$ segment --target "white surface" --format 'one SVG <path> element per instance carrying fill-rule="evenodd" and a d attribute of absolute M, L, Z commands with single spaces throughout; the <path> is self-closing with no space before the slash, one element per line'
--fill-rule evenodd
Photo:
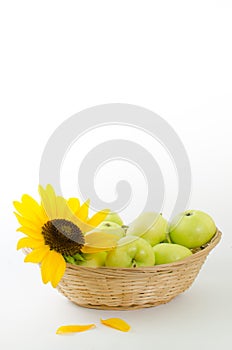
<path fill-rule="evenodd" d="M 1 329 L 0 346 L 5 349 L 65 349 L 69 348 L 94 349 L 140 349 L 147 346 L 164 349 L 229 348 L 231 343 L 232 305 L 231 301 L 232 285 L 231 277 L 232 255 L 231 222 L 232 168 L 231 164 L 232 68 L 231 34 L 232 30 L 232 10 L 230 0 L 189 2 L 181 1 L 116 1 L 65 1 L 13 1 L 1 2 L 0 9 L 1 55 L 0 105 L 1 125 L 0 133 L 1 157 L 0 207 L 1 211 L 1 300 L 0 325 Z M 31 264 L 24 264 L 22 254 L 14 249 L 19 236 L 15 231 L 17 225 L 12 213 L 12 200 L 17 199 L 25 192 L 37 197 L 38 173 L 40 158 L 46 142 L 53 131 L 60 123 L 73 114 L 98 103 L 122 102 L 140 105 L 155 111 L 170 123 L 182 139 L 191 160 L 193 183 L 190 207 L 201 209 L 211 214 L 223 232 L 223 241 L 210 255 L 199 276 L 190 290 L 164 306 L 138 311 L 122 312 L 87 310 L 73 305 L 49 286 L 42 285 L 38 267 Z M 98 325 L 97 329 L 77 335 L 64 337 L 55 335 L 56 328 L 64 324 L 93 322 Z M 124 334 L 99 325 L 99 318 L 121 316 L 132 325 L 131 333 Z"/>

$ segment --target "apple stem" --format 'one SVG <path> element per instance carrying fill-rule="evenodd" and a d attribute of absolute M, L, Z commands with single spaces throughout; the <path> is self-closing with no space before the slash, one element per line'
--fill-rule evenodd
<path fill-rule="evenodd" d="M 130 226 L 124 225 L 120 226 L 122 227 L 123 230 L 124 228 L 125 233 L 126 233 L 129 227 Z"/>

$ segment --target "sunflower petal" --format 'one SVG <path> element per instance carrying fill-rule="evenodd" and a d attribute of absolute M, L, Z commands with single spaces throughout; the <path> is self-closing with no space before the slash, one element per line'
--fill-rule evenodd
<path fill-rule="evenodd" d="M 39 248 L 38 248 L 34 250 L 25 257 L 24 262 L 40 263 L 45 257 L 49 251 L 50 250 L 49 246 L 45 245 L 43 247 Z"/>
<path fill-rule="evenodd" d="M 41 197 L 41 200 L 42 206 L 44 209 L 47 215 L 50 220 L 57 218 L 57 203 L 56 201 L 57 197 L 53 188 L 50 184 L 48 185 L 47 185 L 45 189 L 40 185 L 39 186 L 39 193 Z"/>
<path fill-rule="evenodd" d="M 36 240 L 42 240 L 43 238 L 43 237 L 41 233 L 41 228 L 36 230 L 33 229 L 28 227 L 22 226 L 17 229 L 17 232 L 21 232 L 25 234 L 31 238 L 34 238 Z"/>
<path fill-rule="evenodd" d="M 72 325 L 62 326 L 57 329 L 56 334 L 64 334 L 71 333 L 82 332 L 96 327 L 95 324 L 90 324 L 86 325 Z"/>
<path fill-rule="evenodd" d="M 51 277 L 52 270 L 52 266 L 51 268 L 53 262 L 52 259 L 52 252 L 51 249 L 43 260 L 41 264 L 41 274 L 43 283 L 46 284 L 50 281 Z"/>
<path fill-rule="evenodd" d="M 57 210 L 56 218 L 62 218 L 69 219 L 73 214 L 69 206 L 68 205 L 67 201 L 62 197 L 61 196 L 57 196 L 56 200 Z"/>
<path fill-rule="evenodd" d="M 54 266 L 54 268 L 52 270 L 51 279 L 51 283 L 54 288 L 56 288 L 56 287 L 62 278 L 64 274 L 66 268 L 66 264 L 65 260 L 61 254 L 54 251 L 51 251 L 52 255 L 52 266 Z"/>
<path fill-rule="evenodd" d="M 131 328 L 129 324 L 123 320 L 119 318 L 110 318 L 105 320 L 101 319 L 101 323 L 112 328 L 125 332 L 128 332 Z"/>
<path fill-rule="evenodd" d="M 31 208 L 27 206 L 22 203 L 15 201 L 14 200 L 13 204 L 15 208 L 20 214 L 21 215 L 26 219 L 30 221 L 32 221 L 36 223 L 37 225 L 41 225 L 41 222 L 42 224 L 44 220 L 43 220 L 38 216 L 40 215 L 35 214 L 31 209 Z"/>
<path fill-rule="evenodd" d="M 47 283 L 50 281 L 53 287 L 56 288 L 56 287 L 60 281 L 64 274 L 66 267 L 66 263 L 62 255 L 54 250 L 50 250 L 49 252 L 43 260 L 41 266 L 41 272 L 43 283 Z"/>
<path fill-rule="evenodd" d="M 103 210 L 98 212 L 90 218 L 87 222 L 87 224 L 93 227 L 97 227 L 103 220 L 104 222 L 104 220 L 109 213 L 110 211 L 109 209 L 105 209 Z"/>
<path fill-rule="evenodd" d="M 88 215 L 90 200 L 88 199 L 87 201 L 83 203 L 79 210 L 75 213 L 78 218 L 82 221 L 85 222 L 88 216 Z"/>
<path fill-rule="evenodd" d="M 17 211 L 23 216 L 28 219 L 34 218 L 33 219 L 33 221 L 38 221 L 40 224 L 47 220 L 47 217 L 43 209 L 37 202 L 37 201 L 30 196 L 26 194 L 25 193 L 22 197 L 22 201 L 21 203 L 16 201 L 14 202 L 13 203 Z"/>
<path fill-rule="evenodd" d="M 97 232 L 92 232 L 85 235 L 85 244 L 83 248 L 82 247 L 82 252 L 87 253 L 92 253 L 100 251 L 105 251 L 113 249 L 117 245 L 117 241 L 121 238 L 117 235 L 108 233 L 100 232 L 95 231 Z"/>
<path fill-rule="evenodd" d="M 67 202 L 69 207 L 73 213 L 76 213 L 80 208 L 80 202 L 78 198 L 69 198 Z"/>
<path fill-rule="evenodd" d="M 36 249 L 40 247 L 44 244 L 43 240 L 36 240 L 32 238 L 28 237 L 24 237 L 20 239 L 19 240 L 17 244 L 17 250 L 24 248 L 29 248 Z"/>
<path fill-rule="evenodd" d="M 37 223 L 32 220 L 26 218 L 22 216 L 15 212 L 14 213 L 18 221 L 21 225 L 29 228 L 35 231 L 39 230 L 41 228 L 41 224 Z"/>
<path fill-rule="evenodd" d="M 82 253 L 87 254 L 93 254 L 105 251 L 111 250 L 113 248 L 108 249 L 100 248 L 93 247 L 86 245 L 84 245 L 81 250 Z"/>

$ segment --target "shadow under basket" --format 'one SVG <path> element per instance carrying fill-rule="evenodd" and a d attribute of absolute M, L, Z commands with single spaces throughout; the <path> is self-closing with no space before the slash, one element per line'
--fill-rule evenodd
<path fill-rule="evenodd" d="M 57 288 L 59 291 L 71 301 L 80 306 L 90 308 L 110 310 L 127 310 L 151 307 L 167 303 L 190 287 L 197 276 L 210 251 L 218 244 L 221 238 L 221 233 L 218 229 L 216 233 L 209 243 L 189 257 L 174 263 L 150 267 L 136 268 L 113 268 L 103 267 L 95 268 L 78 266 L 67 263 L 67 267 L 64 275 Z"/>

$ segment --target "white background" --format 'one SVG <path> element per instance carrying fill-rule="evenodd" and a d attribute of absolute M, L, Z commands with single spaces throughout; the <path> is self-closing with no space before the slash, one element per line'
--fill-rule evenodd
<path fill-rule="evenodd" d="M 231 161 L 232 75 L 232 52 L 231 47 L 232 25 L 232 6 L 230 0 L 192 1 L 58 1 L 9 1 L 0 3 L 0 93 L 1 99 L 0 106 L 1 126 L 0 130 L 1 156 L 0 206 L 1 212 L 1 275 L 0 346 L 5 349 L 105 349 L 139 349 L 143 347 L 188 349 L 203 348 L 210 349 L 229 348 L 232 340 L 231 334 L 232 312 L 231 296 L 232 290 L 231 274 L 232 258 L 231 219 L 232 171 Z M 14 249 L 20 235 L 16 233 L 17 223 L 12 214 L 12 201 L 21 197 L 22 193 L 29 193 L 38 198 L 37 190 L 40 158 L 45 145 L 51 134 L 66 118 L 87 107 L 110 102 L 121 102 L 139 105 L 154 111 L 169 122 L 183 141 L 191 161 L 193 181 L 192 192 L 189 207 L 204 210 L 212 215 L 224 236 L 219 246 L 212 252 L 192 288 L 167 305 L 145 310 L 125 312 L 101 311 L 80 308 L 72 304 L 50 287 L 42 285 L 38 267 L 31 264 L 24 264 L 22 254 Z M 97 329 L 85 333 L 64 337 L 55 335 L 56 328 L 64 324 L 93 323 L 98 325 Z M 132 325 L 131 333 L 124 334 L 100 325 L 99 318 L 121 316 Z M 167 181 L 171 194 L 174 182 Z"/>

